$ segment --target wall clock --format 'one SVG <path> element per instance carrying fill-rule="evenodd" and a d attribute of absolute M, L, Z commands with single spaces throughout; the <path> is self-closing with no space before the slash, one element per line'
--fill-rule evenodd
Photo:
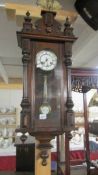
<path fill-rule="evenodd" d="M 43 160 L 41 164 L 46 165 L 46 159 L 48 156 L 47 150 L 51 148 L 50 140 L 56 136 L 65 132 L 70 132 L 74 127 L 74 118 L 72 109 L 73 105 L 71 95 L 71 73 L 70 69 L 71 65 L 72 45 L 76 39 L 73 34 L 72 29 L 67 18 L 63 32 L 61 29 L 61 24 L 55 20 L 56 12 L 42 10 L 41 13 L 42 17 L 32 24 L 30 14 L 31 13 L 27 12 L 24 23 L 23 24 L 23 28 L 21 32 L 17 32 L 18 44 L 22 49 L 23 59 L 22 57 L 23 67 L 23 97 L 21 105 L 22 107 L 21 116 L 20 131 L 24 133 L 28 131 L 32 135 L 36 137 L 40 142 L 38 148 L 42 150 L 40 156 Z"/>

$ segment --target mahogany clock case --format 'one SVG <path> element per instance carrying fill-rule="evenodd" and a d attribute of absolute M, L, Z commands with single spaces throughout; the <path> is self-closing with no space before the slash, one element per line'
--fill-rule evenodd
<path fill-rule="evenodd" d="M 51 11 L 44 11 L 43 9 L 41 13 L 42 17 L 35 22 L 35 26 L 32 24 L 29 12 L 27 12 L 24 23 L 23 24 L 23 28 L 21 32 L 17 32 L 18 44 L 22 49 L 23 59 L 22 57 L 23 67 L 23 97 L 21 105 L 22 106 L 21 125 L 21 129 L 27 129 L 28 133 L 32 133 L 35 135 L 41 133 L 51 133 L 54 135 L 62 134 L 67 129 L 71 130 L 74 126 L 73 113 L 72 109 L 73 104 L 71 98 L 71 76 L 70 72 L 71 60 L 70 58 L 72 54 L 72 44 L 76 39 L 73 34 L 73 30 L 70 26 L 68 19 L 67 18 L 65 24 L 63 32 L 61 29 L 61 24 L 55 20 L 56 13 Z M 42 61 L 38 66 L 36 60 L 38 53 L 42 53 L 40 52 L 47 50 L 55 55 L 55 65 L 51 67 L 51 63 L 49 60 L 48 65 L 49 67 L 47 67 L 47 58 L 45 57 L 46 63 Z M 47 97 L 47 106 L 44 102 L 46 95 Z M 46 57 L 50 57 L 49 55 Z"/>

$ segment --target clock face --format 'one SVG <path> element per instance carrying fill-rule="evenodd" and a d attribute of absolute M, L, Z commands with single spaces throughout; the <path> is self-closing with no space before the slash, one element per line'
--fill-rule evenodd
<path fill-rule="evenodd" d="M 36 56 L 36 64 L 37 68 L 41 68 L 40 69 L 45 71 L 49 71 L 53 70 L 56 66 L 57 62 L 57 56 L 51 51 L 47 50 L 43 50 L 39 52 L 38 52 Z"/>
<path fill-rule="evenodd" d="M 47 104 L 43 104 L 40 108 L 40 110 L 42 114 L 46 114 L 46 115 L 50 113 L 51 111 L 51 107 Z"/>

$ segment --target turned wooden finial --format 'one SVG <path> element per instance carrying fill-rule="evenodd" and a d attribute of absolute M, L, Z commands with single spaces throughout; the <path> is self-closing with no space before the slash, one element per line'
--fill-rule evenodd
<path fill-rule="evenodd" d="M 72 29 L 71 24 L 68 17 L 67 16 L 64 26 L 65 26 L 64 29 L 64 34 L 67 36 L 74 36 L 73 33 L 73 27 Z"/>
<path fill-rule="evenodd" d="M 28 32 L 32 31 L 32 18 L 30 16 L 30 12 L 28 11 L 27 10 L 26 15 L 24 18 L 23 29 L 24 32 Z"/>

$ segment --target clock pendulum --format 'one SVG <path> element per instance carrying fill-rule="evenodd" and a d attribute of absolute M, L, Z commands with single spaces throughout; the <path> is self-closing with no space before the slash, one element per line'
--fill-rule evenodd
<path fill-rule="evenodd" d="M 51 107 L 48 102 L 48 95 L 47 82 L 47 77 L 48 79 L 47 75 L 44 75 L 44 81 L 43 94 L 43 102 L 41 106 L 40 107 L 40 111 L 41 113 L 46 115 L 50 113 L 51 111 Z"/>

